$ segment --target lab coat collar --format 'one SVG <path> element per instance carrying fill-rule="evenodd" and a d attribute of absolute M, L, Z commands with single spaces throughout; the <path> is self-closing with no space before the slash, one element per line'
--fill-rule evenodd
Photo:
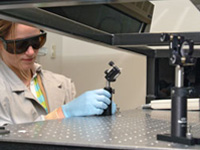
<path fill-rule="evenodd" d="M 42 73 L 42 66 L 40 64 L 36 63 L 34 63 L 34 67 L 32 68 L 32 72 L 33 74 L 38 73 Z"/>

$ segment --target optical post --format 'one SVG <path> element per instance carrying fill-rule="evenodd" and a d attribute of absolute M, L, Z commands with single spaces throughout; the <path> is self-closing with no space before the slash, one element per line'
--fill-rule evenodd
<path fill-rule="evenodd" d="M 184 66 L 191 66 L 195 64 L 196 59 L 192 58 L 194 44 L 192 40 L 186 39 L 183 36 L 170 34 L 162 34 L 161 37 L 161 41 L 169 41 L 169 48 L 171 52 L 170 60 L 170 64 L 174 66 L 175 66 L 175 86 L 171 90 L 172 107 L 171 112 L 171 135 L 169 134 L 162 135 L 160 134 L 157 135 L 157 139 L 159 140 L 172 142 L 190 145 L 199 144 L 200 144 L 200 139 L 192 137 L 191 131 L 189 129 L 187 132 L 187 98 L 189 94 L 189 88 L 185 87 L 184 86 Z"/>
<path fill-rule="evenodd" d="M 111 102 L 107 109 L 105 110 L 104 111 L 102 115 L 103 116 L 107 116 L 112 114 L 112 95 L 114 94 L 114 90 L 111 86 L 111 82 L 115 82 L 117 77 L 121 74 L 121 72 L 119 68 L 115 65 L 113 61 L 110 61 L 109 64 L 111 67 L 111 68 L 105 71 L 105 75 L 106 73 L 105 77 L 107 81 L 106 82 L 106 86 L 107 87 L 103 88 L 111 93 L 111 97 L 110 98 Z"/>

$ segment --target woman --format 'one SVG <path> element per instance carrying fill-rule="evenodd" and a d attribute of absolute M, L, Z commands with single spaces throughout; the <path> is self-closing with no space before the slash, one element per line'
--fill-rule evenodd
<path fill-rule="evenodd" d="M 74 85 L 70 79 L 58 74 L 53 73 L 49 71 L 43 70 L 39 64 L 34 63 L 39 50 L 44 44 L 46 40 L 46 34 L 45 32 L 34 27 L 18 23 L 8 22 L 10 21 L 0 20 L 0 96 L 0 125 L 8 124 L 15 124 L 52 119 L 67 118 L 77 116 L 82 116 L 99 115 L 103 113 L 104 109 L 106 109 L 110 103 L 110 99 L 111 94 L 105 90 L 101 89 L 86 92 L 77 98 L 74 99 L 76 93 Z M 112 102 L 112 113 L 114 114 L 116 110 L 116 105 Z"/>

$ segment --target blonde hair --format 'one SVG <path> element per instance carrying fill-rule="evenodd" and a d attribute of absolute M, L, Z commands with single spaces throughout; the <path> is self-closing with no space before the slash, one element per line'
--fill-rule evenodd
<path fill-rule="evenodd" d="M 3 37 L 4 38 L 8 36 L 9 35 L 14 38 L 16 36 L 14 35 L 15 27 L 16 23 L 14 22 L 9 21 L 1 19 L 0 20 L 0 37 Z M 28 79 L 29 77 L 25 72 L 20 65 L 21 64 L 17 64 L 19 65 L 19 72 L 21 77 L 19 78 Z M 5 60 L 4 61 L 2 55 L 0 52 L 0 56 L 5 63 L 6 63 Z M 16 51 L 14 48 L 14 52 L 16 53 Z M 12 68 L 10 65 L 9 67 L 12 69 Z M 2 42 L 1 43 L 2 45 Z"/>
<path fill-rule="evenodd" d="M 8 21 L 0 19 L 0 36 L 3 37 L 7 36 L 11 30 L 13 23 L 13 22 Z"/>

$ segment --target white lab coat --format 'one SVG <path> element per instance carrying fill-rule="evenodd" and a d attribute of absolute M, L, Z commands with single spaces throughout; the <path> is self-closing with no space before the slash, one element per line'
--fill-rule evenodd
<path fill-rule="evenodd" d="M 36 121 L 44 120 L 44 116 L 47 114 L 45 110 L 42 106 L 27 87 L 9 67 L 0 59 L 0 125 L 7 124 L 14 124 L 31 122 Z M 65 77 L 65 76 L 53 73 L 49 71 L 43 70 L 39 64 L 35 64 L 35 69 L 38 74 L 40 74 L 43 85 L 46 92 L 47 97 L 49 105 L 50 112 L 61 106 L 66 103 L 74 99 L 76 93 L 74 84 L 71 79 Z"/>

